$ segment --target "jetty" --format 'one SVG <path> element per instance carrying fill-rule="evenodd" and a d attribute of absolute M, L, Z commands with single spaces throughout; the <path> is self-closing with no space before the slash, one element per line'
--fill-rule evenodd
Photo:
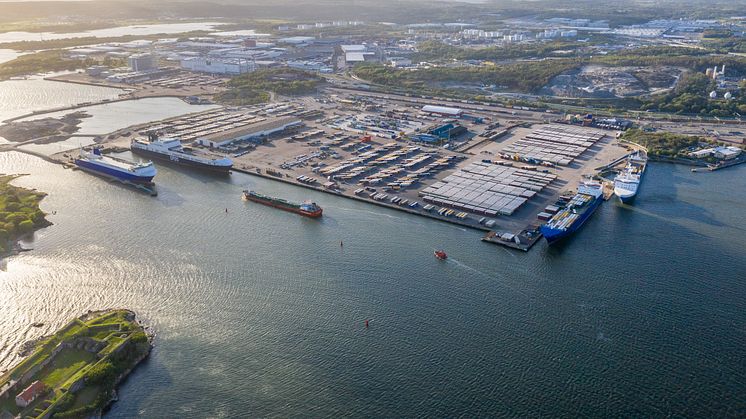
<path fill-rule="evenodd" d="M 527 252 L 541 239 L 542 235 L 537 224 L 533 226 L 530 226 L 516 234 L 508 232 L 490 231 L 481 238 L 482 241 L 507 247 Z"/>

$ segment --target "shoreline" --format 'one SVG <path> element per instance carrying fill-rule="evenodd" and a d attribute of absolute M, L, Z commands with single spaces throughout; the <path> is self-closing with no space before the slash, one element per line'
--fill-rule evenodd
<path fill-rule="evenodd" d="M 54 224 L 50 222 L 49 224 L 17 238 L 8 241 L 10 248 L 4 252 L 0 252 L 0 262 L 4 259 L 12 257 L 17 255 L 21 253 L 33 251 L 33 248 L 26 248 L 22 247 L 20 242 L 26 238 L 34 234 L 38 231 L 53 225 Z"/>
<path fill-rule="evenodd" d="M 182 98 L 186 96 L 172 95 L 155 95 L 152 96 L 120 98 L 102 101 L 85 103 L 47 110 L 37 111 L 0 121 L 1 124 L 5 124 L 31 117 L 53 113 L 69 111 L 74 111 L 74 110 L 86 107 L 97 106 L 113 103 L 151 98 Z M 61 81 L 59 82 L 72 83 L 68 81 Z M 107 86 L 98 86 L 102 88 Z"/>
<path fill-rule="evenodd" d="M 34 220 L 32 230 L 16 235 L 8 231 L 9 236 L 6 242 L 7 250 L 4 246 L 0 246 L 0 260 L 14 256 L 20 253 L 34 250 L 25 248 L 21 246 L 21 241 L 27 238 L 33 237 L 36 232 L 54 224 L 46 218 L 48 214 L 40 208 L 40 203 L 48 194 L 44 192 L 37 191 L 36 189 L 23 188 L 12 184 L 13 180 L 28 174 L 9 174 L 11 175 L 0 174 L 0 180 L 5 186 L 9 187 L 13 190 L 26 194 L 26 197 L 30 196 L 34 196 L 34 210 L 42 213 L 41 220 Z"/>

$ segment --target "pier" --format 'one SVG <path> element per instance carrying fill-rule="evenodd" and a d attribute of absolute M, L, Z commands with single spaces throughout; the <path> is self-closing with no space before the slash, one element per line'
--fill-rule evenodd
<path fill-rule="evenodd" d="M 530 226 L 523 230 L 518 234 L 514 234 L 506 232 L 494 231 L 490 231 L 481 238 L 482 241 L 507 247 L 527 252 L 541 239 L 542 235 L 537 226 Z"/>
<path fill-rule="evenodd" d="M 707 171 L 715 171 L 735 166 L 746 163 L 746 156 L 740 156 L 732 160 L 725 161 L 720 164 L 707 166 Z M 698 171 L 700 170 L 694 169 L 691 171 Z"/>

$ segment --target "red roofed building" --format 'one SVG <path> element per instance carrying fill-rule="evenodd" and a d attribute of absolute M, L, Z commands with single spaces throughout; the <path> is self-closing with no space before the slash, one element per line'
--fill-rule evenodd
<path fill-rule="evenodd" d="M 22 407 L 27 407 L 31 403 L 43 392 L 45 387 L 43 382 L 37 380 L 30 385 L 20 393 L 16 397 L 15 401 L 17 406 Z"/>

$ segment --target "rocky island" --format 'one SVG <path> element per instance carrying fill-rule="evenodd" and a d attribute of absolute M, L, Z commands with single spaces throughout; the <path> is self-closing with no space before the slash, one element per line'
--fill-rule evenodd
<path fill-rule="evenodd" d="M 113 309 L 103 311 L 91 312 L 74 319 L 53 334 L 39 339 L 32 344 L 33 348 L 25 359 L 0 377 L 0 417 L 47 418 L 73 418 L 99 416 L 111 401 L 115 399 L 116 386 L 142 361 L 149 355 L 152 345 L 152 337 L 137 320 L 133 312 L 125 309 Z"/>

